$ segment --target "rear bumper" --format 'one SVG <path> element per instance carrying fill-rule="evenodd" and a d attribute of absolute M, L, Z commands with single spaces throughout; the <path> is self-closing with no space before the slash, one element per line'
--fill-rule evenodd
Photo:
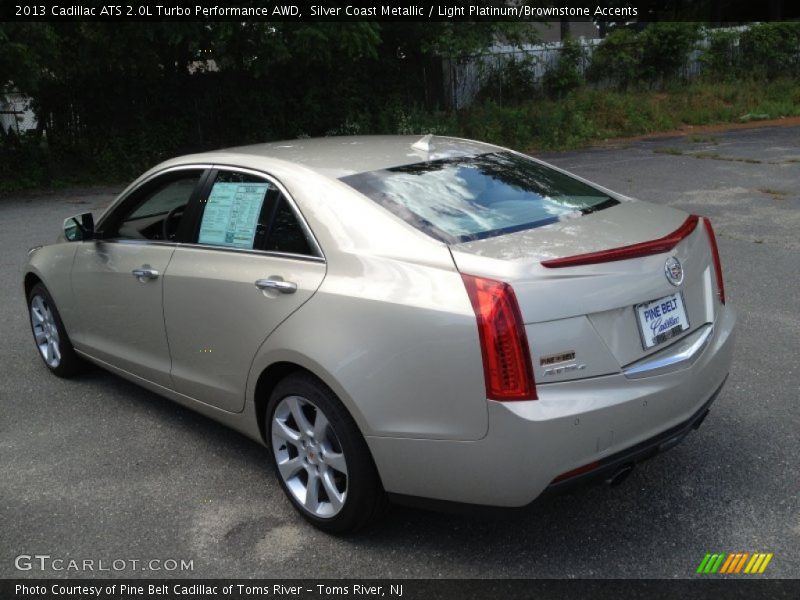
<path fill-rule="evenodd" d="M 539 400 L 522 402 L 489 402 L 489 432 L 479 441 L 432 440 L 376 437 L 367 438 L 386 491 L 394 494 L 481 505 L 515 507 L 527 505 L 546 490 L 555 490 L 585 479 L 605 475 L 625 464 L 643 459 L 678 442 L 702 419 L 723 385 L 731 366 L 736 313 L 725 306 L 718 314 L 713 336 L 697 360 L 685 368 L 672 372 L 632 380 L 620 374 L 539 386 Z M 594 462 L 600 463 L 591 472 L 555 482 L 558 476 Z"/>
<path fill-rule="evenodd" d="M 621 469 L 631 466 L 648 459 L 679 444 L 693 430 L 698 429 L 708 414 L 711 406 L 723 389 L 725 381 L 723 381 L 708 401 L 694 414 L 687 420 L 655 436 L 610 456 L 600 459 L 587 470 L 574 474 L 566 473 L 556 478 L 545 490 L 545 494 L 562 491 L 574 486 L 611 477 Z"/>

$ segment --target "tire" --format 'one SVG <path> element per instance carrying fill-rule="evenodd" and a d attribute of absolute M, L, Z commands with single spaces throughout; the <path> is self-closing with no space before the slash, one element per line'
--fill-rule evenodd
<path fill-rule="evenodd" d="M 267 406 L 265 428 L 272 464 L 279 482 L 293 506 L 306 520 L 323 531 L 340 534 L 354 532 L 377 520 L 384 510 L 387 502 L 377 471 L 366 443 L 352 418 L 336 396 L 328 387 L 309 374 L 294 373 L 281 380 L 272 392 Z"/>
<path fill-rule="evenodd" d="M 65 329 L 54 301 L 48 291 L 42 283 L 37 283 L 31 289 L 28 295 L 29 318 L 34 339 L 39 354 L 47 368 L 57 376 L 66 378 L 82 372 L 86 366 L 86 362 L 76 354 Z"/>

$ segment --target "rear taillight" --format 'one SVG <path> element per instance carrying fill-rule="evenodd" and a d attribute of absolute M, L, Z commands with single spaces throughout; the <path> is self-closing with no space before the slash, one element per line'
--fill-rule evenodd
<path fill-rule="evenodd" d="M 516 400 L 536 400 L 537 396 L 529 347 L 519 307 L 512 287 L 505 283 L 469 275 L 462 275 L 463 280 L 476 316 L 482 353 L 487 397 L 493 400 L 507 401 Z"/>
<path fill-rule="evenodd" d="M 720 258 L 715 236 L 713 228 L 709 219 L 704 217 L 703 220 L 712 253 L 713 261 L 716 277 L 718 293 L 719 298 L 722 304 L 725 304 L 725 294 L 722 271 Z"/>

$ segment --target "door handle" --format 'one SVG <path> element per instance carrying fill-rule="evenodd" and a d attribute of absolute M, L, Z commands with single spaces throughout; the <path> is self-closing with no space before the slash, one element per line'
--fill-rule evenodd
<path fill-rule="evenodd" d="M 141 267 L 132 270 L 132 275 L 137 278 L 140 282 L 144 282 L 158 278 L 159 274 L 157 270 L 151 268 L 149 265 L 146 264 Z"/>
<path fill-rule="evenodd" d="M 297 284 L 293 282 L 272 278 L 268 278 L 266 279 L 260 279 L 255 281 L 255 286 L 261 290 L 275 290 L 281 293 L 288 294 L 296 293 L 297 288 Z"/>

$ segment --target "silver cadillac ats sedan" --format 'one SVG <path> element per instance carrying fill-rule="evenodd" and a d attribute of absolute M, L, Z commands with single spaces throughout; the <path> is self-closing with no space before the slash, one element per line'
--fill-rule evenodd
<path fill-rule="evenodd" d="M 544 493 L 592 478 L 620 482 L 636 463 L 676 444 L 703 420 L 723 385 L 731 364 L 736 315 L 726 301 L 718 249 L 709 219 L 627 198 L 529 157 L 500 147 L 456 138 L 390 136 L 307 139 L 249 146 L 182 157 L 164 162 L 138 178 L 95 221 L 89 212 L 67 220 L 58 242 L 31 250 L 23 279 L 34 339 L 46 367 L 57 376 L 70 376 L 91 362 L 234 428 L 267 446 L 278 480 L 292 504 L 311 523 L 329 532 L 353 531 L 375 519 L 389 499 L 511 507 L 525 506 Z"/>

